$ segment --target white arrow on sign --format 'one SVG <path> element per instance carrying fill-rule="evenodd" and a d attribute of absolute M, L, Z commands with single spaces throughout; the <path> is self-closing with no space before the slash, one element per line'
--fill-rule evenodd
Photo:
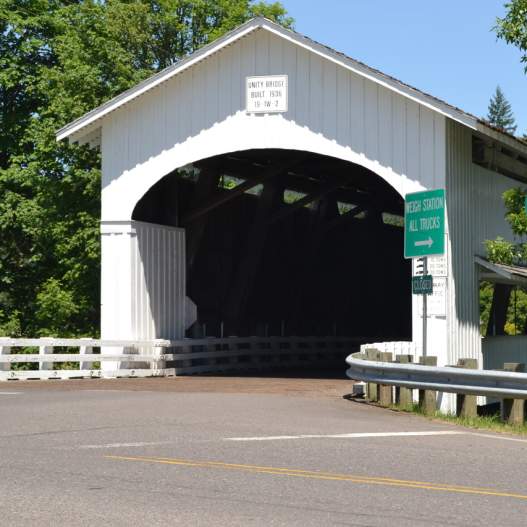
<path fill-rule="evenodd" d="M 433 242 L 432 238 L 430 236 L 428 239 L 424 240 L 416 241 L 414 242 L 414 246 L 418 247 L 423 246 L 428 246 L 429 249 L 432 246 Z"/>

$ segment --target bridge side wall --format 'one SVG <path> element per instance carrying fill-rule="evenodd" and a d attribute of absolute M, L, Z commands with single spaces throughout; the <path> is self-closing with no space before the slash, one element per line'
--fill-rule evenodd
<path fill-rule="evenodd" d="M 101 339 L 128 339 L 147 340 L 156 338 L 177 339 L 184 337 L 186 300 L 185 291 L 185 231 L 181 229 L 133 221 L 128 222 L 103 222 L 101 228 L 102 244 Z"/>
<path fill-rule="evenodd" d="M 450 270 L 447 285 L 447 318 L 448 364 L 456 364 L 459 358 L 476 358 L 483 367 L 482 347 L 480 331 L 479 296 L 479 284 L 478 269 L 474 262 L 474 255 L 485 256 L 484 241 L 499 236 L 512 240 L 513 235 L 504 217 L 505 211 L 502 195 L 505 190 L 523 185 L 517 181 L 472 163 L 472 131 L 452 121 L 447 120 L 447 212 L 449 235 L 448 253 Z"/>

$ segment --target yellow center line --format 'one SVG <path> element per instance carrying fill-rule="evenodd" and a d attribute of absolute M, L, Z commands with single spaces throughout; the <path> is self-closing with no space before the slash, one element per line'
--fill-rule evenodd
<path fill-rule="evenodd" d="M 227 463 L 210 461 L 184 460 L 185 459 L 150 457 L 139 457 L 108 455 L 104 458 L 109 459 L 183 466 L 205 468 L 215 468 L 265 474 L 279 475 L 324 480 L 344 481 L 362 484 L 369 484 L 430 490 L 480 495 L 515 498 L 516 499 L 527 500 L 527 495 L 525 495 L 486 488 L 428 482 L 405 480 L 382 477 L 375 477 L 356 475 L 321 472 L 287 468 L 281 468 L 266 466 Z"/>
<path fill-rule="evenodd" d="M 264 470 L 272 470 L 275 472 L 282 472 L 293 473 L 301 475 L 308 475 L 323 476 L 341 478 L 349 475 L 341 474 L 337 474 L 328 472 L 303 470 L 299 469 L 272 467 L 255 465 L 226 463 L 222 462 L 195 460 L 189 460 L 173 458 L 155 457 L 156 456 L 147 457 L 138 456 L 134 457 L 126 457 L 127 460 L 131 460 L 140 461 L 140 460 L 165 462 L 169 464 L 230 469 L 247 470 L 255 471 Z M 382 477 L 358 476 L 353 476 L 364 480 L 383 481 L 381 482 L 410 484 L 423 485 L 432 485 L 428 482 L 410 480 L 404 480 Z M 488 488 L 474 487 L 470 487 L 448 484 L 438 484 L 442 487 L 447 487 L 488 491 Z M 123 459 L 123 456 L 106 456 L 109 457 Z"/>

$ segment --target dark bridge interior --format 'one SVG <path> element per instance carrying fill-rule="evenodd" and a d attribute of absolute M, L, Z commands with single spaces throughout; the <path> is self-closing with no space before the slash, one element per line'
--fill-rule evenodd
<path fill-rule="evenodd" d="M 186 228 L 187 237 L 187 293 L 198 306 L 198 331 L 205 329 L 208 336 L 233 335 L 339 335 L 363 337 L 369 339 L 411 340 L 411 324 L 410 263 L 403 258 L 403 201 L 397 192 L 376 174 L 358 165 L 328 157 L 299 151 L 277 150 L 253 150 L 227 154 L 204 160 L 173 172 L 154 185 L 136 206 L 132 219 Z M 198 335 L 196 328 L 188 335 Z"/>

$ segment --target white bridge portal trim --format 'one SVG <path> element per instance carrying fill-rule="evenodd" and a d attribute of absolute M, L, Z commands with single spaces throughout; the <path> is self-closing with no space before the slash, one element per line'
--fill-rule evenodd
<path fill-rule="evenodd" d="M 113 221 L 131 218 L 134 207 L 146 192 L 163 177 L 176 169 L 210 157 L 232 152 L 256 149 L 283 149 L 304 151 L 334 157 L 365 167 L 381 177 L 402 196 L 409 192 L 419 191 L 425 188 L 423 182 L 411 179 L 403 174 L 399 174 L 391 167 L 382 165 L 379 161 L 368 158 L 365 154 L 354 151 L 351 147 L 343 145 L 290 121 L 281 115 L 247 115 L 242 111 L 234 115 L 180 144 L 175 145 L 172 149 L 166 150 L 125 172 L 107 187 L 103 189 L 102 221 Z"/>

